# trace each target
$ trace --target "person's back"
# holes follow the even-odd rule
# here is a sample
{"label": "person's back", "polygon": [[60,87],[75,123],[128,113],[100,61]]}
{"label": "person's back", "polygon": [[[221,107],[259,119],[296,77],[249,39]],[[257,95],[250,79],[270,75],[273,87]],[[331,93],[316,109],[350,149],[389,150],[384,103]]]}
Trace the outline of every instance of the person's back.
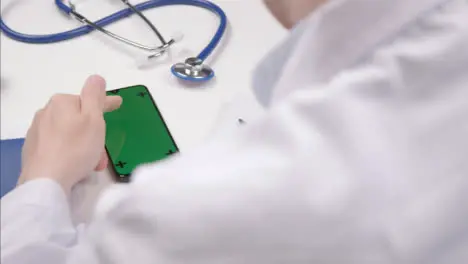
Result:
{"label": "person's back", "polygon": [[[288,39],[268,56],[258,70],[253,85],[259,100],[269,109],[265,115],[243,127],[239,132],[218,137],[201,148],[174,158],[166,163],[145,166],[137,170],[135,180],[130,185],[113,187],[104,194],[97,209],[98,214],[85,239],[71,253],[55,249],[61,244],[50,238],[48,246],[28,251],[37,256],[47,255],[65,259],[70,263],[132,263],[197,264],[201,263],[270,264],[350,263],[363,264],[462,264],[468,261],[468,164],[468,33],[468,2],[464,0],[439,1],[435,0],[406,1],[331,0],[298,24]],[[13,259],[27,251],[4,247],[2,240],[2,250],[11,249],[5,264],[16,263]]]}

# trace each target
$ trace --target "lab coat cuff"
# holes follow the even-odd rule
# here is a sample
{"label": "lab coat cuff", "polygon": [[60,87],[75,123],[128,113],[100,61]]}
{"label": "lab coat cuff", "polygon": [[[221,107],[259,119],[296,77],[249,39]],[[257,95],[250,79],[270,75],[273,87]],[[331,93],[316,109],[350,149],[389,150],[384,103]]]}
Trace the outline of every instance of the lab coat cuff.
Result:
{"label": "lab coat cuff", "polygon": [[61,186],[56,182],[50,179],[37,179],[35,180],[29,181],[19,186],[3,197],[1,201],[2,218],[10,212],[14,212],[21,207],[28,207],[41,208],[57,212],[61,212],[68,215],[67,217],[70,218],[70,210],[68,198]]}

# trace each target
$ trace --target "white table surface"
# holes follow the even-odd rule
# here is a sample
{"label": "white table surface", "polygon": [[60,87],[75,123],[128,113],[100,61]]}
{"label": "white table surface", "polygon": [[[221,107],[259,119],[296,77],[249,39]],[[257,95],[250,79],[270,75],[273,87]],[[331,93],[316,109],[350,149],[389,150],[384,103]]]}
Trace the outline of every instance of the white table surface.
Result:
{"label": "white table surface", "polygon": [[[212,0],[226,12],[229,20],[228,30],[222,44],[208,62],[215,70],[217,75],[216,79],[201,88],[189,88],[175,79],[170,72],[170,66],[176,61],[182,61],[187,55],[196,56],[212,36],[218,24],[217,17],[200,8],[180,6],[164,7],[144,12],[168,39],[175,32],[182,32],[185,38],[173,48],[173,58],[167,58],[148,69],[139,69],[135,64],[135,58],[142,55],[141,51],[123,45],[98,33],[94,33],[69,41],[44,45],[20,43],[1,34],[1,139],[23,137],[35,113],[55,93],[79,93],[85,78],[92,74],[101,74],[107,81],[107,90],[139,84],[143,84],[148,87],[163,114],[174,137],[182,151],[195,146],[203,141],[217,125],[220,113],[227,102],[238,96],[248,100],[253,98],[250,89],[250,83],[253,70],[260,59],[283,38],[286,32],[276,22],[259,0]],[[44,34],[64,31],[79,26],[78,22],[59,13],[52,0],[2,0],[1,5],[1,15],[7,25],[18,31],[31,34]],[[80,202],[75,205],[75,218],[79,221],[87,218],[96,196],[103,187],[110,183],[110,178],[107,172],[88,181],[79,192]],[[135,16],[112,25],[108,29],[148,44],[159,44],[156,38],[141,20]],[[85,14],[93,20],[123,7],[121,1],[81,1],[78,6],[80,13]],[[136,0],[132,3],[142,2]]]}

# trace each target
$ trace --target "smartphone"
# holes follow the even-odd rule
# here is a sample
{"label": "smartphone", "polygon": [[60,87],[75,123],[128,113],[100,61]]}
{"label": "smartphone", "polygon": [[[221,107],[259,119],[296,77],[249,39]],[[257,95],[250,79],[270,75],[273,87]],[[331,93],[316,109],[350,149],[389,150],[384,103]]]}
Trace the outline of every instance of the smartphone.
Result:
{"label": "smartphone", "polygon": [[123,99],[121,107],[113,112],[105,113],[104,117],[106,124],[106,133],[105,146],[116,177],[117,181],[122,182],[129,182],[132,172],[140,165],[154,162],[162,160],[178,152],[179,148],[174,140],[162,115],[148,89],[143,85],[134,86],[107,91],[107,95],[119,95]]}

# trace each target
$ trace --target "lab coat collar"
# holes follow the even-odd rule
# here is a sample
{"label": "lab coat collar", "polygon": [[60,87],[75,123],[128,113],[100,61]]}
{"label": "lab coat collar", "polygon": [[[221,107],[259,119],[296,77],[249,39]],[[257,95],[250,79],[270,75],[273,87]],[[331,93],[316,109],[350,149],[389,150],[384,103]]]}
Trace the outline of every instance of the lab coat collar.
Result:
{"label": "lab coat collar", "polygon": [[330,1],[299,23],[292,31],[289,37],[268,55],[258,67],[253,81],[253,87],[258,100],[266,106],[287,96],[291,91],[325,83],[340,71],[356,63],[374,50],[376,46],[390,40],[402,30],[405,26],[414,21],[427,12],[448,1],[446,0],[419,0],[415,1],[407,0],[330,0]]}

